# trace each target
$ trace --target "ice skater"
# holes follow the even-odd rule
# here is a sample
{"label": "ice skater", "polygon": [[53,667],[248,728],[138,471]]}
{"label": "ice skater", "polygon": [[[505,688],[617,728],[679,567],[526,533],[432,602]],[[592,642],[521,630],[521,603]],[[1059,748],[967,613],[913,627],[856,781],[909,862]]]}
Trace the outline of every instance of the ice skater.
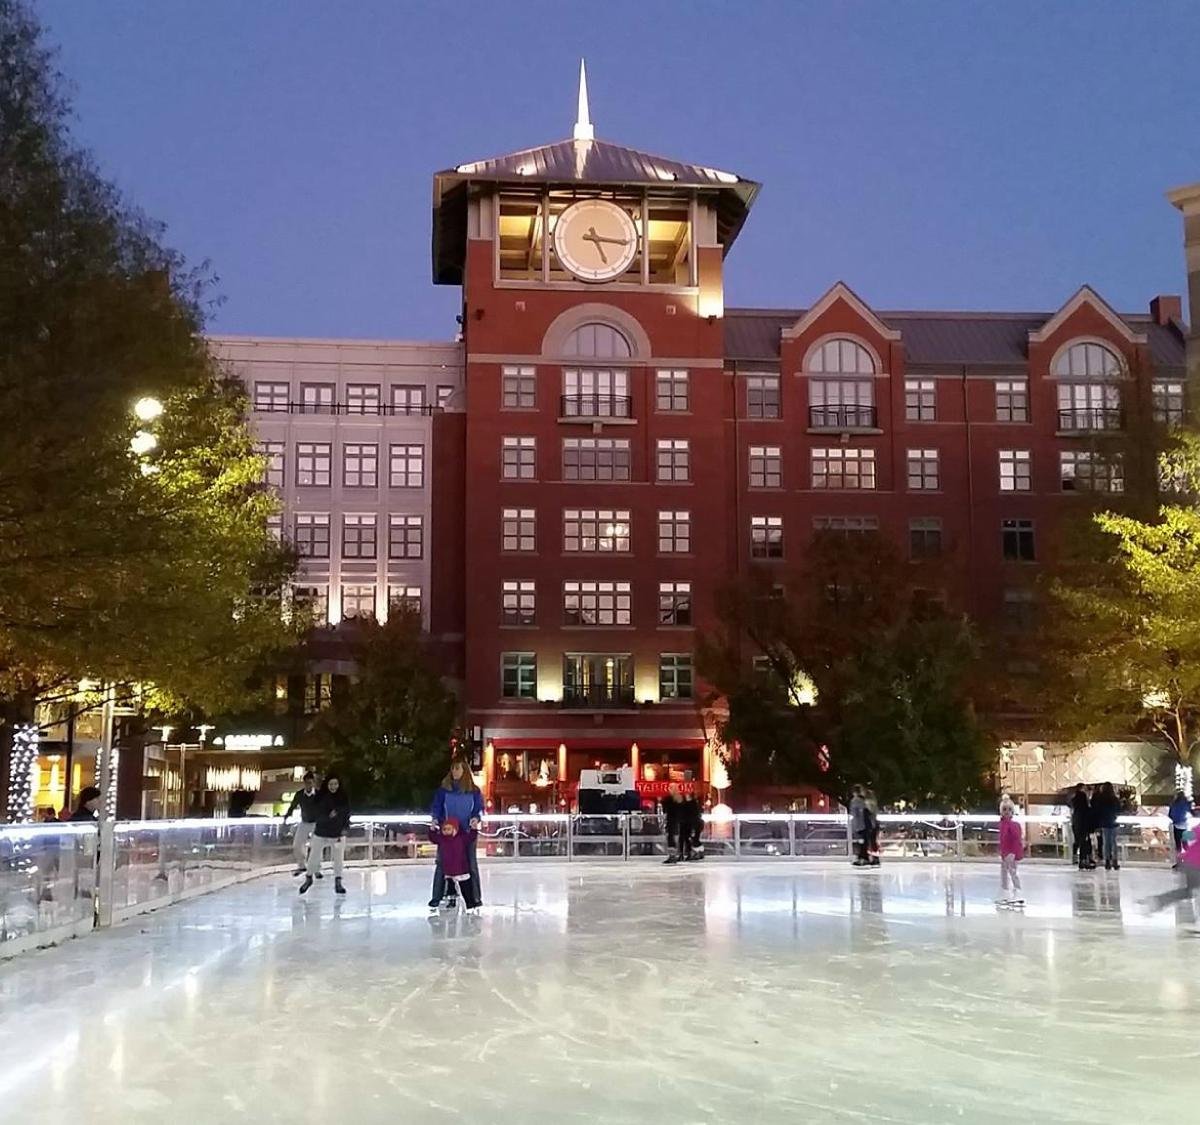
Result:
{"label": "ice skater", "polygon": [[1200,834],[1193,833],[1193,838],[1185,847],[1180,855],[1179,869],[1182,877],[1179,885],[1173,890],[1143,900],[1140,905],[1149,912],[1156,912],[1173,903],[1193,899],[1200,893]]}
{"label": "ice skater", "polygon": [[317,790],[314,773],[308,770],[303,777],[303,788],[296,792],[282,818],[285,825],[294,811],[299,811],[300,820],[296,828],[293,840],[293,855],[296,866],[293,875],[303,875],[306,869],[309,846],[317,815]]}
{"label": "ice skater", "polygon": [[469,915],[479,914],[480,904],[474,877],[471,870],[470,853],[475,843],[477,832],[473,827],[463,832],[457,817],[449,816],[439,825],[435,824],[430,827],[429,838],[438,848],[438,865],[446,882],[455,884],[459,891],[459,895],[454,896],[456,903],[460,897]]}
{"label": "ice skater", "polygon": [[863,785],[854,785],[852,792],[852,796],[849,806],[850,829],[855,851],[854,867],[870,866],[869,848],[871,835],[870,824],[870,812],[866,800]]}
{"label": "ice skater", "polygon": [[662,813],[664,817],[667,841],[667,855],[664,862],[669,865],[679,863],[683,851],[680,841],[683,812],[683,800],[677,784],[670,783],[666,794],[661,803]]}
{"label": "ice skater", "polygon": [[[450,769],[435,793],[430,812],[432,823],[437,827],[450,818],[472,830],[467,847],[469,870],[474,883],[475,897],[479,904],[482,900],[476,849],[478,830],[482,827],[483,807],[481,794],[474,782],[468,762],[463,757],[454,757]],[[435,869],[429,909],[434,911],[440,906],[450,906],[457,889],[457,882],[445,878],[441,863],[441,852],[439,848]]]}
{"label": "ice skater", "polygon": [[1101,847],[1105,870],[1120,870],[1117,839],[1118,818],[1120,814],[1120,802],[1111,782],[1105,782],[1094,795],[1092,801],[1092,810],[1095,821],[1100,833]]}
{"label": "ice skater", "polygon": [[1180,863],[1180,857],[1184,848],[1185,836],[1188,828],[1192,807],[1192,803],[1182,789],[1177,789],[1168,810],[1168,815],[1171,825],[1173,852],[1173,868],[1178,868]]}
{"label": "ice skater", "polygon": [[999,850],[1001,865],[1001,894],[996,900],[997,906],[1024,907],[1025,903],[1017,867],[1024,854],[1021,828],[1014,818],[1015,807],[1010,797],[1006,793],[1000,801]]}
{"label": "ice skater", "polygon": [[307,873],[299,889],[301,895],[307,893],[320,871],[326,848],[331,848],[336,894],[346,895],[343,879],[345,841],[351,818],[349,797],[337,774],[332,772],[325,779],[316,797],[316,817],[308,854]]}
{"label": "ice skater", "polygon": [[1092,828],[1092,812],[1089,799],[1084,785],[1079,783],[1070,802],[1071,810],[1071,828],[1077,851],[1078,869],[1083,870],[1095,869],[1095,864],[1092,854],[1091,832]]}
{"label": "ice skater", "polygon": [[703,858],[703,852],[700,845],[703,829],[703,809],[698,795],[694,792],[686,795],[680,805],[681,819],[679,828],[680,840],[680,854],[684,861],[695,861]]}

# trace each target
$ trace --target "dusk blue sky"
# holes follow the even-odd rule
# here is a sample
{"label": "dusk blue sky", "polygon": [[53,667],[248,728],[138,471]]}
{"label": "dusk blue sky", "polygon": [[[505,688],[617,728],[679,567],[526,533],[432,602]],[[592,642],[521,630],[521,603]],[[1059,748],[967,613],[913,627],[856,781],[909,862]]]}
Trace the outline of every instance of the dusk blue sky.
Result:
{"label": "dusk blue sky", "polygon": [[75,89],[79,137],[132,199],[168,226],[168,240],[193,261],[210,260],[224,300],[210,327],[228,333],[433,339],[452,335],[459,293],[430,283],[430,178],[437,169],[570,136],[579,56],[586,55],[597,136],[636,148],[729,169],[765,185],[727,264],[726,302],[734,305],[805,306],[841,278],[876,308],[1053,309],[1086,281],[1123,311],[1143,310],[1152,294],[1184,291],[1180,222],[1163,191],[1199,179],[1200,5],[1193,0],[811,3],[792,0],[420,3],[310,0],[41,0],[38,7]]}

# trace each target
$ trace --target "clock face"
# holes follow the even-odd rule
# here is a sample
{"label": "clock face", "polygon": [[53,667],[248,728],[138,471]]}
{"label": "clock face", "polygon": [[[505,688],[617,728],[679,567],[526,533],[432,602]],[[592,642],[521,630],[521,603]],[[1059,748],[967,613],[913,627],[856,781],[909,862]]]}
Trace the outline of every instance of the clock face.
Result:
{"label": "clock face", "polygon": [[555,251],[564,267],[581,280],[592,282],[608,281],[623,274],[633,262],[638,250],[637,229],[630,215],[621,207],[606,200],[595,199],[577,202],[562,212],[557,221],[554,232]]}

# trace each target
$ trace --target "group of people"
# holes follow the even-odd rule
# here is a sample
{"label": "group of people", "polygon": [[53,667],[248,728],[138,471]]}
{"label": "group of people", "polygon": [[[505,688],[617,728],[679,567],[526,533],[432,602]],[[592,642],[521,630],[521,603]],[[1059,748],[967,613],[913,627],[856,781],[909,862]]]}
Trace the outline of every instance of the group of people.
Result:
{"label": "group of people", "polygon": [[1100,785],[1089,787],[1081,783],[1077,785],[1070,801],[1073,844],[1073,856],[1080,870],[1094,870],[1102,860],[1106,870],[1120,870],[1117,842],[1117,825],[1122,805],[1111,782],[1106,782]]}
{"label": "group of people", "polygon": [[335,894],[346,895],[343,879],[346,836],[351,817],[349,796],[337,773],[328,773],[318,789],[314,773],[310,771],[304,774],[304,787],[297,791],[284,815],[284,824],[294,812],[299,812],[300,818],[293,841],[293,855],[296,862],[295,875],[305,875],[298,892],[304,896],[313,885],[314,880],[323,878],[321,869],[326,851],[331,851]]}
{"label": "group of people", "polygon": [[667,855],[665,863],[671,865],[684,861],[695,861],[703,858],[701,839],[703,828],[703,806],[694,791],[684,795],[677,784],[671,782],[666,796],[661,803],[667,834]]}

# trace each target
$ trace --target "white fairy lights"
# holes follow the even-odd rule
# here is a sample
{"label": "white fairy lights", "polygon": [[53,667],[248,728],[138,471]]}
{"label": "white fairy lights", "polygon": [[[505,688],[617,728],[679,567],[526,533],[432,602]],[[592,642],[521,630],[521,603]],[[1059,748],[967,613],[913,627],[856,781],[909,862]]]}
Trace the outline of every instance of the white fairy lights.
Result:
{"label": "white fairy lights", "polygon": [[33,803],[37,766],[39,736],[38,729],[35,724],[17,724],[14,729],[10,762],[6,814],[6,820],[11,823],[29,822],[33,819]]}

